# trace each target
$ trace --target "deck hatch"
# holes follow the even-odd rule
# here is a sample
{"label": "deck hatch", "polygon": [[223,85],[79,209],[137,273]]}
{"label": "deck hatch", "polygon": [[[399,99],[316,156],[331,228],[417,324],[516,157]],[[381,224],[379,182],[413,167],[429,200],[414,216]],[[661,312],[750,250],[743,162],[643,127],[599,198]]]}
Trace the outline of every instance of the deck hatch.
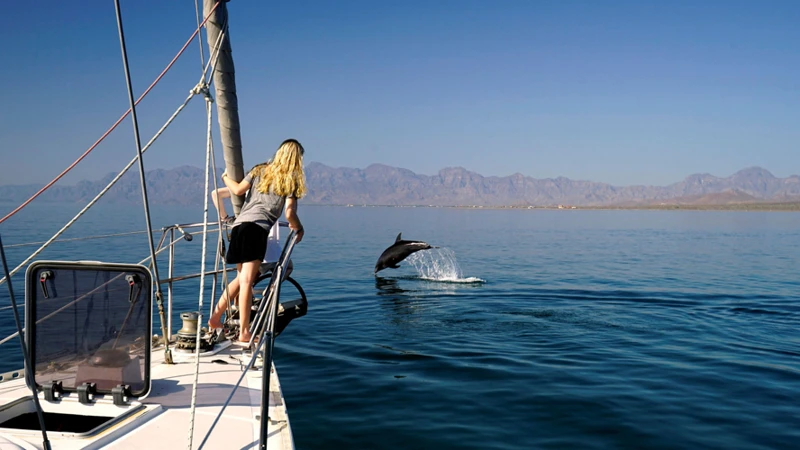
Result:
{"label": "deck hatch", "polygon": [[152,325],[152,278],[147,268],[141,265],[88,262],[40,261],[29,266],[26,275],[26,341],[31,363],[33,376],[38,389],[58,383],[64,392],[77,392],[94,383],[94,393],[110,397],[117,387],[129,387],[131,396],[137,398],[146,395],[150,388],[150,364]]}

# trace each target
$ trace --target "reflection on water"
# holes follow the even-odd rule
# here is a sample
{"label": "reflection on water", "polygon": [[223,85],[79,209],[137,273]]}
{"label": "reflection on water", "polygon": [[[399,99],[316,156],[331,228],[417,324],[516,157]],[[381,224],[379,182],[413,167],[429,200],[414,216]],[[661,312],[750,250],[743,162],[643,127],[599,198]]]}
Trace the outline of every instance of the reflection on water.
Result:
{"label": "reflection on water", "polygon": [[416,321],[414,316],[420,308],[418,294],[414,291],[400,287],[400,280],[396,278],[386,278],[375,276],[375,285],[377,293],[381,300],[380,305],[387,313],[388,319],[396,326],[407,326],[412,325]]}
{"label": "reflection on water", "polygon": [[380,300],[380,307],[387,312],[388,318],[393,325],[401,325],[406,331],[410,328],[425,326],[436,316],[431,314],[443,307],[444,299],[457,297],[477,288],[484,286],[481,282],[445,282],[425,279],[415,275],[394,277],[375,277],[376,293]]}
{"label": "reflection on water", "polygon": [[377,291],[378,295],[384,296],[393,295],[397,295],[402,294],[407,291],[399,286],[397,279],[393,278],[385,278],[377,276],[375,278],[375,284]]}

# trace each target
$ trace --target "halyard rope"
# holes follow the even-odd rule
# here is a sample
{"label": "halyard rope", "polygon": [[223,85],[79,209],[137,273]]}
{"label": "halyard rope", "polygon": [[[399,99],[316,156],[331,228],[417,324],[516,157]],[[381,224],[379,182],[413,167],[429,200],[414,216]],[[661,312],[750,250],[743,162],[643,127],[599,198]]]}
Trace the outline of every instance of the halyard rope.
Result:
{"label": "halyard rope", "polygon": [[203,234],[201,255],[201,267],[198,309],[198,318],[196,334],[195,363],[195,370],[192,391],[190,411],[190,423],[188,439],[188,449],[191,450],[192,448],[196,410],[196,401],[199,376],[201,341],[201,333],[203,321],[203,298],[205,294],[205,273],[208,227],[208,192],[211,161],[211,156],[213,151],[212,140],[212,105],[213,101],[206,88],[204,94],[206,102],[207,118],[207,142],[205,171],[204,196],[204,207]]}
{"label": "halyard rope", "polygon": [[[204,212],[201,269],[200,286],[198,306],[198,318],[196,339],[195,366],[195,374],[192,387],[192,394],[190,412],[190,424],[188,432],[188,449],[192,450],[196,410],[196,399],[199,376],[200,356],[200,342],[203,319],[203,301],[205,282],[205,265],[207,252],[209,179],[211,162],[213,158],[212,119],[212,107],[213,99],[209,92],[210,80],[218,62],[223,40],[227,33],[227,13],[221,29],[217,38],[209,60],[201,75],[201,80],[195,88],[194,92],[203,94],[206,101],[207,121],[207,135],[206,164],[204,190]],[[216,185],[216,166],[214,166],[213,177],[215,187]],[[219,227],[221,232],[221,221],[217,213]],[[217,208],[221,207],[219,198]],[[212,296],[211,303],[215,301]],[[208,74],[209,80],[205,80]]]}

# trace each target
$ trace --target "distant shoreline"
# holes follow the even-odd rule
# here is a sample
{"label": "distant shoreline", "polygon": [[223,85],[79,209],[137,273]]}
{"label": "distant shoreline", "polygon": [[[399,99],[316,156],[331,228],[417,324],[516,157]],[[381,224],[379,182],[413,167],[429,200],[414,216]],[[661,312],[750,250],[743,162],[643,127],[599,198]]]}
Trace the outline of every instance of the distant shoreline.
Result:
{"label": "distant shoreline", "polygon": [[647,210],[670,211],[680,210],[703,211],[749,211],[772,212],[800,212],[800,202],[793,202],[789,203],[760,203],[705,205],[677,204],[653,205],[615,205],[593,206],[516,206],[512,205],[502,206],[458,205],[439,206],[433,205],[351,205],[310,203],[306,206],[368,208],[430,208],[453,209],[474,209],[497,210],[503,209],[524,210],[563,210],[567,211],[578,210]]}
{"label": "distant shoreline", "polygon": [[[562,210],[566,211],[577,210],[642,210],[675,211],[685,210],[692,211],[734,211],[787,212],[800,212],[800,202],[774,203],[770,202],[723,204],[674,204],[652,205],[610,205],[588,206],[567,205],[557,206],[502,205],[485,206],[477,205],[391,205],[339,204],[306,203],[301,201],[304,206],[312,207],[395,208],[421,208],[505,210]],[[151,204],[163,207],[202,207],[202,205],[161,203],[156,201]],[[17,206],[18,202],[0,201],[0,210],[10,210]],[[53,202],[45,201],[40,204],[84,205],[80,202]],[[141,202],[120,202],[126,205],[141,205]]]}
{"label": "distant shoreline", "polygon": [[609,206],[587,207],[579,207],[575,209],[628,210],[663,210],[667,211],[680,210],[715,211],[752,211],[783,212],[800,211],[800,203],[789,203],[785,204],[778,203],[774,204],[740,204],[718,205],[660,205],[638,206]]}

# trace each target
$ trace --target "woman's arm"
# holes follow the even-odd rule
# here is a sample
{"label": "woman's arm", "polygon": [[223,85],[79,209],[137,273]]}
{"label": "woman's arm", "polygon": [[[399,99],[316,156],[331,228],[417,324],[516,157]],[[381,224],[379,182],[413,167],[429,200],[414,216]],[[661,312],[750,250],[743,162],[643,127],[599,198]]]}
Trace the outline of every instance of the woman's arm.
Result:
{"label": "woman's arm", "polygon": [[297,207],[298,203],[297,199],[293,197],[290,197],[286,199],[285,214],[286,218],[289,223],[289,228],[295,231],[297,237],[296,242],[299,243],[302,239],[304,234],[304,230],[299,218],[297,214]]}
{"label": "woman's arm", "polygon": [[230,191],[231,194],[239,196],[243,195],[247,192],[250,187],[250,182],[245,179],[240,182],[237,182],[229,178],[226,172],[223,172],[221,177],[223,182],[224,182]]}

